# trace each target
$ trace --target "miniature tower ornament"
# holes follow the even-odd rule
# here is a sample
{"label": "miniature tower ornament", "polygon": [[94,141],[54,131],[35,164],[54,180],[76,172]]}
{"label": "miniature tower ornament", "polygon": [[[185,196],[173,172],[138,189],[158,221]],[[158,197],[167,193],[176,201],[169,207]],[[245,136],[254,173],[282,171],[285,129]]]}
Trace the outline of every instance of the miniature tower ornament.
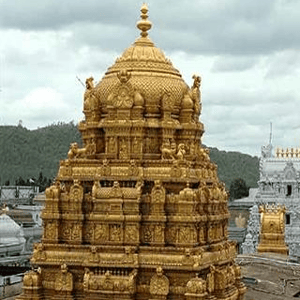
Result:
{"label": "miniature tower ornament", "polygon": [[44,229],[42,241],[36,247],[31,261],[34,267],[41,267],[39,272],[31,271],[26,277],[23,292],[17,300],[80,299],[187,299],[205,299],[242,300],[246,290],[240,279],[239,267],[234,263],[236,247],[234,242],[228,241],[227,226],[229,215],[227,205],[228,196],[223,185],[217,178],[217,166],[210,161],[209,152],[200,142],[205,129],[200,119],[201,111],[200,76],[193,76],[194,82],[191,87],[186,84],[178,71],[160,49],[147,37],[151,24],[147,17],[148,7],[144,4],[141,9],[141,20],[136,24],[142,34],[108,69],[103,78],[94,86],[91,78],[87,80],[87,90],[84,96],[84,120],[77,125],[82,135],[83,149],[73,142],[66,160],[61,161],[55,184],[46,190],[46,204],[42,214]]}

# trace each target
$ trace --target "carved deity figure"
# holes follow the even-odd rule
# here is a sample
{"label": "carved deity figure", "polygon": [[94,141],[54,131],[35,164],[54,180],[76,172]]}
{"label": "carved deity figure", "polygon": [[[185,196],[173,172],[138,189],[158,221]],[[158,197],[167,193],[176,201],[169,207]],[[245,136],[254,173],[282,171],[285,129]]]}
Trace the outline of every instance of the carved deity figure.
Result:
{"label": "carved deity figure", "polygon": [[96,224],[95,229],[95,240],[98,241],[105,241],[107,239],[108,235],[108,229],[107,225],[101,224]]}
{"label": "carved deity figure", "polygon": [[107,144],[108,144],[107,148],[107,152],[110,153],[115,153],[116,151],[116,141],[115,137],[112,137],[112,136],[108,138],[108,140]]}
{"label": "carved deity figure", "polygon": [[133,96],[130,92],[130,90],[126,87],[120,87],[117,95],[115,99],[114,106],[117,108],[131,108],[133,105],[134,101]]}
{"label": "carved deity figure", "polygon": [[73,289],[73,276],[68,270],[68,268],[66,264],[62,264],[64,265],[61,265],[61,271],[57,274],[55,282],[55,289],[56,291],[60,291],[71,292]]}
{"label": "carved deity figure", "polygon": [[126,241],[131,242],[136,242],[138,237],[138,228],[135,226],[127,226],[125,234],[125,237]]}
{"label": "carved deity figure", "polygon": [[104,159],[102,165],[100,169],[100,172],[101,176],[109,176],[111,173],[111,169],[109,165],[109,161],[106,159]]}
{"label": "carved deity figure", "polygon": [[84,290],[88,290],[89,288],[89,281],[91,276],[89,268],[85,268],[85,272],[83,278],[83,284]]}
{"label": "carved deity figure", "polygon": [[206,162],[210,161],[209,153],[209,149],[201,147],[200,145],[196,144],[196,150],[195,148],[196,156],[197,158],[202,161]]}
{"label": "carved deity figure", "polygon": [[97,180],[95,180],[92,188],[92,196],[94,199],[98,198],[99,193],[101,189],[100,182]]}
{"label": "carved deity figure", "polygon": [[127,288],[128,292],[132,294],[133,293],[135,292],[136,288],[136,277],[138,273],[137,269],[135,269],[129,274],[129,278],[127,284]]}
{"label": "carved deity figure", "polygon": [[88,140],[88,144],[86,146],[86,152],[88,155],[92,155],[96,154],[96,145],[95,138],[91,138],[89,142]]}
{"label": "carved deity figure", "polygon": [[43,244],[39,243],[38,243],[34,245],[34,249],[33,258],[35,261],[42,261],[46,260],[46,251],[45,253]]}
{"label": "carved deity figure", "polygon": [[133,176],[137,176],[139,173],[139,169],[136,164],[136,161],[135,160],[131,160],[130,163],[130,165],[128,169],[128,175]]}
{"label": "carved deity figure", "polygon": [[121,241],[121,230],[120,225],[114,224],[113,224],[110,229],[110,240],[113,241]]}
{"label": "carved deity figure", "polygon": [[57,238],[57,225],[55,221],[49,221],[46,223],[45,221],[44,230],[44,236],[46,239],[50,239],[53,240]]}
{"label": "carved deity figure", "polygon": [[209,190],[207,186],[206,187],[206,182],[204,181],[200,181],[199,187],[197,193],[197,198],[200,203],[206,203],[208,201],[209,195]]}
{"label": "carved deity figure", "polygon": [[128,157],[128,148],[127,141],[125,139],[121,139],[120,144],[119,155],[120,159],[127,159]]}
{"label": "carved deity figure", "polygon": [[202,108],[201,97],[200,89],[201,83],[201,77],[194,74],[192,78],[194,79],[193,85],[191,88],[191,92],[190,96],[193,101],[194,105],[194,121],[198,121],[198,119],[201,113]]}
{"label": "carved deity figure", "polygon": [[86,79],[86,90],[84,96],[84,110],[86,111],[91,110],[95,110],[97,105],[97,99],[95,93],[94,84],[93,82],[94,78],[92,77]]}
{"label": "carved deity figure", "polygon": [[186,153],[185,147],[186,146],[182,143],[178,145],[178,151],[176,155],[178,160],[183,160]]}
{"label": "carved deity figure", "polygon": [[110,191],[110,197],[121,198],[123,196],[123,192],[118,181],[114,181],[113,186]]}
{"label": "carved deity figure", "polygon": [[83,200],[83,196],[84,192],[83,193],[83,188],[80,183],[79,180],[75,179],[74,178],[74,182],[70,189],[70,197],[72,205],[72,209],[78,212],[81,210],[81,204]]}
{"label": "carved deity figure", "polygon": [[90,254],[89,261],[92,262],[99,262],[99,255],[97,251],[97,247],[95,246],[91,246],[90,249],[91,253]]}
{"label": "carved deity figure", "polygon": [[140,154],[141,152],[141,139],[136,137],[134,137],[132,147],[132,152],[136,154]]}

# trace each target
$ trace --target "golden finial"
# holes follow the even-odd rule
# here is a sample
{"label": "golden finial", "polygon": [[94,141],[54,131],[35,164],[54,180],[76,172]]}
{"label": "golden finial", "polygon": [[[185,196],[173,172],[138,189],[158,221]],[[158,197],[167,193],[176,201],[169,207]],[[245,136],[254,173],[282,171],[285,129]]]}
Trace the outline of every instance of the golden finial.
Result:
{"label": "golden finial", "polygon": [[141,31],[141,36],[145,38],[145,37],[149,36],[148,35],[147,31],[151,29],[152,25],[152,24],[148,19],[148,14],[147,16],[148,8],[147,4],[144,3],[141,8],[140,10],[141,12],[141,20],[137,22],[137,26]]}

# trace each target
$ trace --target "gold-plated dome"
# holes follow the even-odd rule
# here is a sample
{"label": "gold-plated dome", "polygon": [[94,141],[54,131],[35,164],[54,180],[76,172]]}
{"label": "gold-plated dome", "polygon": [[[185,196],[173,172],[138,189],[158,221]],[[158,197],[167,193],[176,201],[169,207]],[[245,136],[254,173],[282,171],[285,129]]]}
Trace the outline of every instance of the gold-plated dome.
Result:
{"label": "gold-plated dome", "polygon": [[[162,98],[165,93],[170,93],[174,101],[173,113],[178,115],[182,100],[188,88],[181,75],[168,58],[166,58],[162,50],[156,47],[149,37],[147,32],[151,27],[151,23],[148,19],[147,13],[149,8],[144,4],[141,9],[141,20],[137,23],[137,27],[141,30],[141,36],[129,47],[123,53],[107,71],[102,79],[96,87],[96,92],[99,99],[101,109],[106,113],[107,100],[113,89],[119,82],[117,75],[120,71],[125,70],[131,74],[130,84],[132,85],[133,89],[138,91],[144,97],[145,101],[146,110],[149,114],[149,106],[151,106],[153,111],[154,106],[159,107]],[[157,108],[155,113],[158,113]]]}

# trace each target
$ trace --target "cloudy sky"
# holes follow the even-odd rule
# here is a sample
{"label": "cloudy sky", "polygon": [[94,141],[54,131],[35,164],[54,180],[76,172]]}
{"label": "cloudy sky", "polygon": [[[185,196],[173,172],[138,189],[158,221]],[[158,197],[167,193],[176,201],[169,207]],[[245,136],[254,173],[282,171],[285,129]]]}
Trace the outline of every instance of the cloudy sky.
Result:
{"label": "cloudy sky", "polygon": [[[161,48],[179,70],[188,84],[192,84],[192,75],[196,73],[202,75],[202,94],[203,108],[201,117],[206,129],[203,140],[206,145],[229,151],[237,151],[259,156],[261,145],[269,143],[270,121],[273,125],[273,145],[285,147],[300,146],[300,90],[299,86],[300,72],[300,1],[294,0],[148,0],[149,18],[154,24],[149,34],[156,45]],[[84,83],[86,77],[93,75],[97,82],[102,78],[106,69],[110,66],[126,47],[133,43],[139,32],[134,25],[139,19],[141,1],[133,0],[61,0],[0,0],[0,125],[17,125],[20,119],[24,126],[30,129],[41,127],[60,121],[69,122],[73,120],[77,123],[82,117],[82,99],[84,88],[76,78],[77,75]]]}

